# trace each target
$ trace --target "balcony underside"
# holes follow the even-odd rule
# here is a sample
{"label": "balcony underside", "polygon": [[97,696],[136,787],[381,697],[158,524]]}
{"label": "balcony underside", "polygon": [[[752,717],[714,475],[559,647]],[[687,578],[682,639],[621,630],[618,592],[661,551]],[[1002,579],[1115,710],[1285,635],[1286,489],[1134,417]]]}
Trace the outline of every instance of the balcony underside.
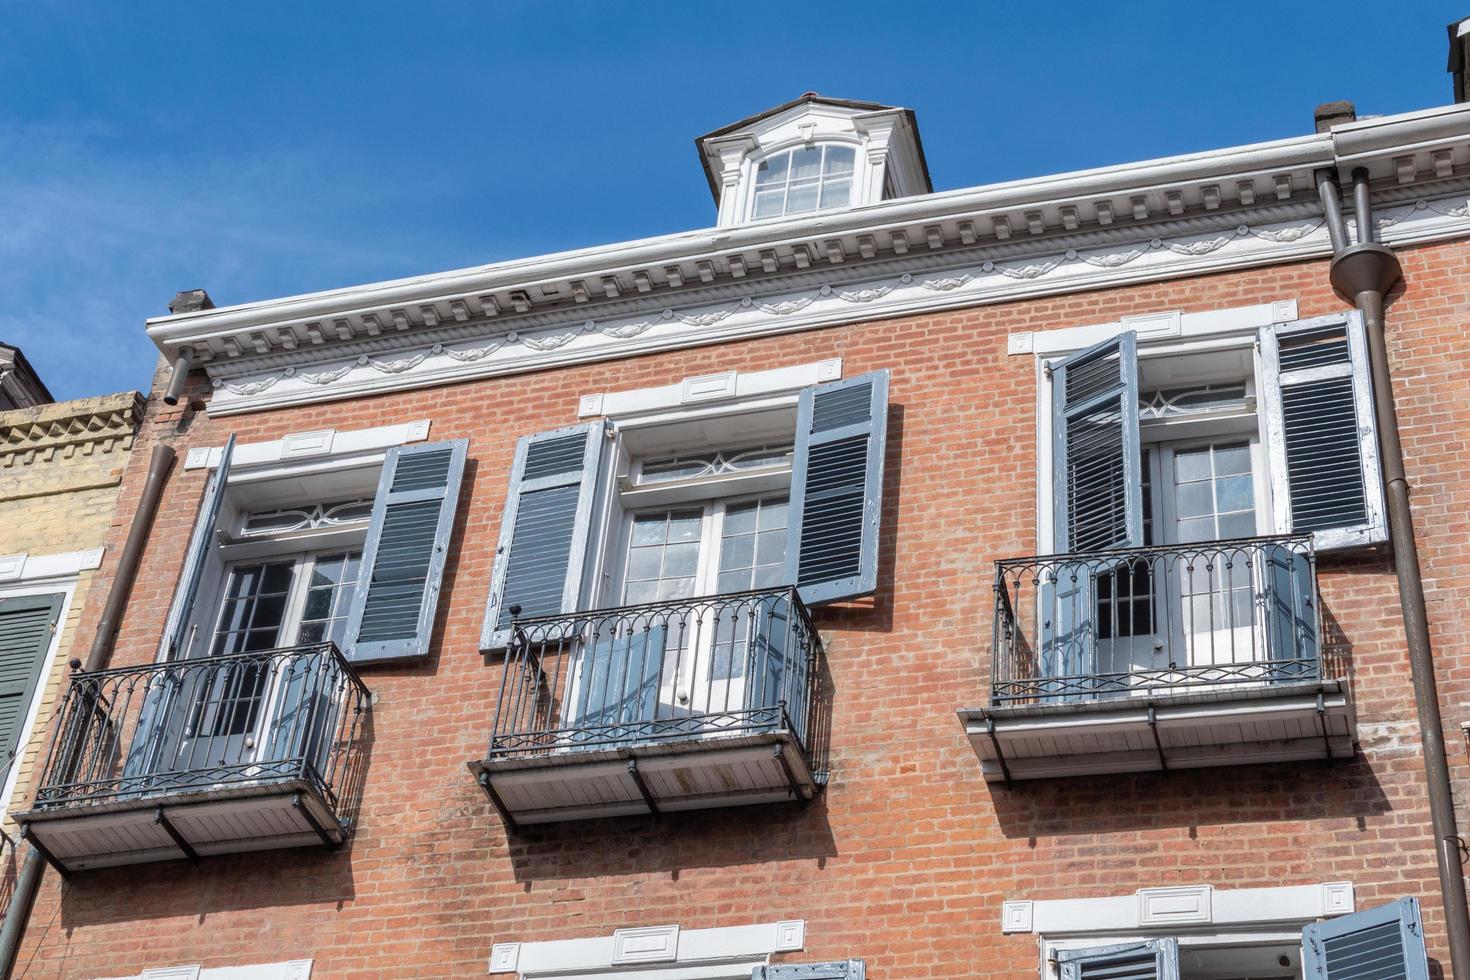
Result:
{"label": "balcony underside", "polygon": [[1344,680],[1311,680],[1225,686],[1172,692],[1165,690],[1082,701],[1023,704],[959,712],[988,782],[1349,757],[1354,753],[1354,716]]}
{"label": "balcony underside", "polygon": [[27,836],[57,868],[69,871],[259,850],[306,846],[334,846],[343,842],[349,833],[308,780],[292,779],[218,786],[33,810],[18,816]]}
{"label": "balcony underside", "polygon": [[502,816],[515,825],[556,822],[605,817],[812,799],[821,787],[795,736],[788,730],[756,733],[686,737],[680,740],[594,749],[573,747],[534,754],[510,754],[469,764]]}

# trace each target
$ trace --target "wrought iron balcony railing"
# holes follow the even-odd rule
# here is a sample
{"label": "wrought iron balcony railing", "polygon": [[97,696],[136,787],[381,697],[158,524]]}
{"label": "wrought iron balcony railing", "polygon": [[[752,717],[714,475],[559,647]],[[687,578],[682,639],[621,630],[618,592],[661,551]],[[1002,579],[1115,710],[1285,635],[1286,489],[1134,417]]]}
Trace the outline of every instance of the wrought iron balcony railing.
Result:
{"label": "wrought iron balcony railing", "polygon": [[1046,704],[1126,697],[1145,692],[1319,679],[1323,676],[1314,554],[1310,536],[1283,536],[1003,560],[996,563],[991,705]]}
{"label": "wrought iron balcony railing", "polygon": [[696,741],[722,735],[787,732],[795,737],[814,773],[825,773],[827,684],[821,639],[795,589],[783,588],[659,602],[514,621],[505,660],[504,678],[496,711],[488,759]]}
{"label": "wrought iron balcony railing", "polygon": [[178,795],[297,782],[319,795],[344,826],[349,824],[359,797],[366,737],[363,717],[370,703],[370,692],[331,642],[224,657],[208,657],[90,672],[74,671],[55,717],[35,801],[35,811],[163,799]]}

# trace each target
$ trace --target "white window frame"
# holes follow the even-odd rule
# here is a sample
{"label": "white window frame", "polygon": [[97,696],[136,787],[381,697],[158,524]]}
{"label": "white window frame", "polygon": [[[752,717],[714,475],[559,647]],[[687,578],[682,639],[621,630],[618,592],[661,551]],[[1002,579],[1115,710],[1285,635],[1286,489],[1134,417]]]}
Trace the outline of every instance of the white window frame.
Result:
{"label": "white window frame", "polygon": [[198,965],[191,965],[149,969],[140,974],[123,977],[108,978],[108,980],[310,980],[313,962],[310,958],[276,963],[233,967],[203,968]]}
{"label": "white window frame", "polygon": [[[880,200],[870,196],[875,177],[881,181],[882,177],[874,175],[877,169],[868,162],[864,146],[860,139],[837,134],[825,134],[809,140],[799,138],[784,140],[763,148],[761,153],[751,155],[743,165],[740,215],[745,222],[767,222],[783,220],[794,217],[808,217],[826,212],[840,210]],[[853,149],[854,159],[847,204],[795,212],[784,211],[780,214],[758,217],[754,215],[757,177],[760,165],[764,162],[805,147],[822,147],[841,146]],[[819,179],[817,186],[819,191],[823,183]]]}
{"label": "white window frame", "polygon": [[[631,452],[628,443],[655,437],[661,427],[698,422],[732,424],[738,433],[739,417],[758,413],[791,412],[794,439],[796,408],[803,388],[843,378],[841,358],[754,372],[729,371],[690,377],[670,385],[581,396],[579,417],[604,417],[610,422],[613,444],[604,455],[604,469],[594,493],[592,524],[580,593],[584,609],[620,604],[621,593],[632,514],[679,504],[679,496],[691,504],[704,504],[715,498],[755,497],[778,493],[783,484],[789,491],[791,465],[664,484],[636,484],[636,468],[641,457],[657,454],[641,448]],[[742,448],[723,440],[707,448]]]}
{"label": "white window frame", "polygon": [[493,945],[487,969],[492,976],[508,974],[520,980],[729,980],[748,980],[755,968],[769,964],[772,954],[801,951],[805,942],[805,920],[788,920],[772,923],[701,929],[683,929],[677,924],[619,929],[609,936],[523,943],[506,942]]}
{"label": "white window frame", "polygon": [[[300,503],[324,503],[359,495],[374,496],[389,448],[427,441],[432,421],[425,419],[406,423],[340,432],[331,429],[292,433],[275,440],[236,444],[215,531],[224,531],[227,541],[214,540],[192,607],[184,611],[187,627],[178,658],[205,653],[195,649],[202,634],[208,633],[207,644],[211,645],[231,566],[243,560],[272,560],[307,551],[362,550],[370,522],[345,526],[299,530],[235,540],[229,537],[241,528],[246,512],[282,505],[280,499],[261,499],[274,482],[309,481],[318,490],[292,499]],[[216,470],[222,458],[223,447],[195,447],[186,456],[185,469]],[[167,650],[159,649],[159,661],[167,657]]]}
{"label": "white window frame", "polygon": [[[1252,350],[1252,373],[1247,380],[1248,394],[1255,393],[1257,432],[1253,437],[1253,464],[1259,534],[1289,534],[1289,493],[1284,448],[1268,431],[1271,401],[1276,395],[1266,380],[1258,339],[1262,327],[1306,328],[1352,317],[1351,313],[1300,320],[1294,299],[1265,304],[1192,314],[1169,311],[1123,318],[1117,322],[1010,335],[1010,353],[1032,355],[1036,381],[1036,426],[1037,450],[1036,521],[1038,555],[1054,553],[1052,398],[1051,365],[1070,354],[1130,329],[1137,332],[1139,361],[1164,357],[1196,355],[1216,351]],[[1317,550],[1349,547],[1372,540],[1374,532],[1329,530],[1312,532]],[[1381,489],[1375,482],[1379,449],[1375,445],[1364,447],[1370,506]],[[1365,397],[1360,387],[1360,412]]]}
{"label": "white window frame", "polygon": [[1209,884],[1143,888],[1131,894],[1075,899],[1004,901],[1001,911],[1002,933],[1036,935],[1039,955],[1038,976],[1043,980],[1059,980],[1054,961],[1058,950],[1114,945],[1168,936],[1178,938],[1181,948],[1227,948],[1245,945],[1299,945],[1303,926],[1312,922],[1356,911],[1354,888],[1352,882],[1329,882],[1313,885],[1231,889],[1218,889]]}

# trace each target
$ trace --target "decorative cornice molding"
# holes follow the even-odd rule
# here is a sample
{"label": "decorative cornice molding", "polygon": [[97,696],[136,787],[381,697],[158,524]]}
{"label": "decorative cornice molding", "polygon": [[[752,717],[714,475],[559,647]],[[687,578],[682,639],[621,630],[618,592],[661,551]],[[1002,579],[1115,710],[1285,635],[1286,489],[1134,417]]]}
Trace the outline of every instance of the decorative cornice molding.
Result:
{"label": "decorative cornice molding", "polygon": [[0,467],[71,457],[79,453],[89,455],[99,450],[106,452],[116,448],[127,449],[131,447],[144,406],[143,397],[135,391],[50,404],[0,413]]}
{"label": "decorative cornice molding", "polygon": [[[1032,245],[1016,244],[973,249],[965,265],[943,265],[935,255],[882,264],[886,274],[865,279],[858,269],[843,279],[829,270],[820,286],[812,275],[802,287],[761,293],[762,283],[687,307],[652,308],[600,318],[543,316],[537,329],[494,331],[487,322],[457,325],[447,338],[427,344],[357,353],[353,357],[299,363],[211,363],[207,368],[215,388],[210,413],[222,415],[500,375],[942,309],[980,305],[1320,257],[1330,254],[1328,236],[1316,204],[1302,203],[1257,208],[1246,214],[1187,218],[1112,231],[1091,231]],[[1405,200],[1402,193],[1384,195],[1398,201],[1381,208],[1376,221],[1380,239],[1396,246],[1470,234],[1470,210],[1464,181],[1439,197]]]}

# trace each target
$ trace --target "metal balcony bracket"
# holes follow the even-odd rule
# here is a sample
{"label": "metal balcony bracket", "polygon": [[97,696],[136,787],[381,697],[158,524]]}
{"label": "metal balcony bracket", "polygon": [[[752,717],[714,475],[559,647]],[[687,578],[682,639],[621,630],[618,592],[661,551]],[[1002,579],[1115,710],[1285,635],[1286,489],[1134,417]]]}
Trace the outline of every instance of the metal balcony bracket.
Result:
{"label": "metal balcony bracket", "polygon": [[628,758],[627,763],[627,771],[634,782],[642,797],[651,815],[658,817],[660,813],[655,800],[650,791],[638,768],[636,758]]}
{"label": "metal balcony bracket", "polygon": [[1168,773],[1169,769],[1158,731],[1155,707],[1151,704],[1147,710],[1147,719],[1158,757],[1161,771]]}
{"label": "metal balcony bracket", "polygon": [[481,771],[478,776],[479,783],[509,831],[514,832],[518,830],[517,823],[493,785],[489,773]]}
{"label": "metal balcony bracket", "polygon": [[1012,781],[1009,769],[1001,744],[998,739],[993,718],[985,716],[986,733],[990,740],[1002,772],[1004,785],[1009,787]]}
{"label": "metal balcony bracket", "polygon": [[777,744],[774,748],[773,756],[778,762],[788,783],[789,788],[794,798],[799,799],[804,806],[811,802],[811,798],[806,796],[802,791],[801,786],[784,752],[784,746]]}
{"label": "metal balcony bracket", "polygon": [[1331,762],[1335,760],[1326,720],[1325,696],[1320,691],[1316,698],[1316,710],[1319,726],[1321,732],[1327,759]]}
{"label": "metal balcony bracket", "polygon": [[304,820],[322,841],[327,848],[332,849],[339,847],[341,842],[334,840],[331,836],[311,812],[309,808],[303,805],[300,793],[295,793],[292,800],[292,808],[299,813]]}
{"label": "metal balcony bracket", "polygon": [[155,809],[154,820],[167,834],[191,864],[198,865],[200,860],[200,856],[169,820],[163,808],[159,807]]}
{"label": "metal balcony bracket", "polygon": [[60,877],[66,880],[69,876],[69,869],[64,865],[31,833],[29,825],[24,825],[21,831],[21,838],[27,842],[49,865],[55,869]]}

